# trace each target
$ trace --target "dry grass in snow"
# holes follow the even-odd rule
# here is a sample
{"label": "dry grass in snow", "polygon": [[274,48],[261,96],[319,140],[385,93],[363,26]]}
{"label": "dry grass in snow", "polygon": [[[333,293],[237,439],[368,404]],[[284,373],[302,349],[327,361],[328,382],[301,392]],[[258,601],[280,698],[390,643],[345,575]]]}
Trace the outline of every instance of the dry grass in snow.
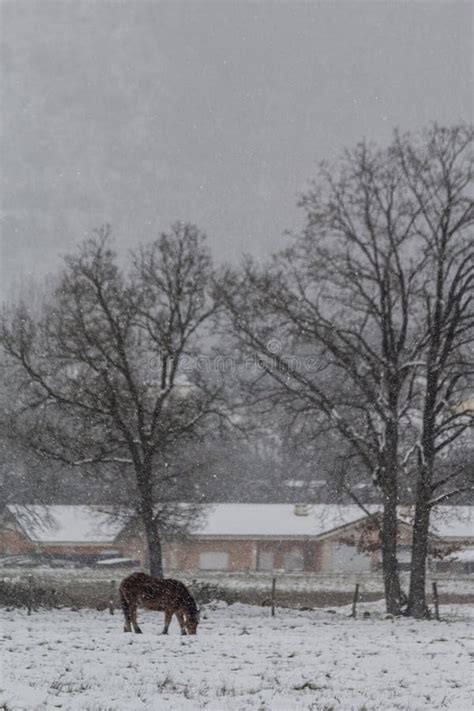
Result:
{"label": "dry grass in snow", "polygon": [[[174,620],[168,636],[161,636],[162,617],[161,613],[140,612],[144,635],[123,634],[121,616],[89,610],[40,611],[28,617],[24,610],[0,610],[0,635],[2,670],[0,685],[0,707],[9,711],[66,709],[80,711],[192,711],[203,708],[212,711],[293,711],[311,709],[318,711],[407,711],[443,709],[466,711],[472,707],[468,619],[474,612],[469,606],[451,607],[443,622],[384,619],[380,603],[361,605],[361,618],[351,620],[348,609],[305,611],[279,610],[273,619],[266,608],[219,604],[206,607],[197,637],[180,637]],[[371,610],[370,617],[362,617],[363,610]]]}

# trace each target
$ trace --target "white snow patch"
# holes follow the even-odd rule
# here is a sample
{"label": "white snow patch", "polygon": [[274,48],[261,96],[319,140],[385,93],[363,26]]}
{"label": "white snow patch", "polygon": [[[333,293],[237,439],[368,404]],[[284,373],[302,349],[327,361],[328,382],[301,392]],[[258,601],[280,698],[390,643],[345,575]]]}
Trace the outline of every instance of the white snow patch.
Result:
{"label": "white snow patch", "polygon": [[175,620],[168,636],[161,636],[162,614],[139,612],[144,635],[123,634],[121,616],[89,610],[40,611],[29,618],[23,610],[0,610],[0,632],[3,668],[0,686],[0,707],[5,704],[9,711],[47,711],[57,708],[73,711],[194,711],[205,708],[211,711],[283,711],[296,710],[379,711],[415,711],[441,709],[468,711],[471,703],[468,619],[473,617],[474,607],[453,605],[445,622],[384,619],[383,606],[378,603],[361,606],[371,616],[351,619],[346,608],[335,612],[277,610],[277,617],[270,617],[268,609],[220,603],[204,609],[197,637],[180,637]]}

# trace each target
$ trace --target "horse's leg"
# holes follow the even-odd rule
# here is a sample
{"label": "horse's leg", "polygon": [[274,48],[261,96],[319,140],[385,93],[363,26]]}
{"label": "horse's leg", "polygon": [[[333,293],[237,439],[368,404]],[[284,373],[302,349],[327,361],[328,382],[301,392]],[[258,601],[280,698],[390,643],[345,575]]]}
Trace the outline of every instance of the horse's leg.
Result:
{"label": "horse's leg", "polygon": [[165,611],[165,622],[162,634],[168,634],[168,629],[172,618],[173,612],[168,609],[166,610]]}
{"label": "horse's leg", "polygon": [[130,609],[129,604],[124,594],[121,593],[120,598],[121,596],[121,604],[124,617],[125,621],[124,628],[124,632],[131,632],[131,622]]}
{"label": "horse's leg", "polygon": [[138,625],[137,620],[137,611],[138,605],[134,605],[131,610],[131,619],[133,627],[135,633],[142,633],[142,631]]}
{"label": "horse's leg", "polygon": [[187,635],[187,632],[185,627],[184,616],[182,611],[176,611],[175,613],[179,623],[181,630],[181,635]]}

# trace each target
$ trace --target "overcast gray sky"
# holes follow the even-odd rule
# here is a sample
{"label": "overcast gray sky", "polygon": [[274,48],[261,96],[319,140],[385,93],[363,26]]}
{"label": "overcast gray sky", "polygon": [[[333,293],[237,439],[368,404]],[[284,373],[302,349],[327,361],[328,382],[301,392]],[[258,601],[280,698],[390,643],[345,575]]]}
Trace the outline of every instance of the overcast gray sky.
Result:
{"label": "overcast gray sky", "polygon": [[363,137],[386,143],[394,127],[417,129],[434,120],[444,123],[473,120],[473,4],[464,2],[226,2],[88,1],[1,1],[2,78],[1,131],[1,269],[4,295],[14,282],[56,270],[59,257],[104,222],[111,222],[119,250],[152,239],[176,219],[194,222],[207,233],[216,258],[234,260],[244,251],[263,256],[282,244],[282,232],[300,224],[296,201],[323,158],[331,158]]}

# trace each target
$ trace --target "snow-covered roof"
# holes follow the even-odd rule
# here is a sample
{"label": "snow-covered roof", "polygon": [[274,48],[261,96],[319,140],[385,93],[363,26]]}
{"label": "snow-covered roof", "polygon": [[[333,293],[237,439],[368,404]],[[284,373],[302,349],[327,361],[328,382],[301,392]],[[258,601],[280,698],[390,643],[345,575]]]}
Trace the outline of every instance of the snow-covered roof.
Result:
{"label": "snow-covered roof", "polygon": [[[307,515],[296,515],[294,504],[236,504],[217,504],[209,507],[207,518],[193,531],[195,535],[210,536],[321,536],[333,530],[365,518],[365,514],[357,505],[345,505],[325,504],[309,505]],[[431,533],[444,538],[474,538],[474,507],[466,506],[439,506],[432,513]],[[382,511],[379,505],[366,505],[367,511],[372,514]],[[412,517],[400,513],[400,519],[408,523],[412,523]]]}
{"label": "snow-covered roof", "polygon": [[[207,536],[320,536],[336,528],[352,523],[365,517],[364,512],[356,505],[349,506],[329,505],[314,505],[308,506],[306,515],[295,515],[295,504],[236,504],[217,504],[209,507],[208,515],[200,525],[192,532],[196,535]],[[377,507],[371,507],[376,513]]]}
{"label": "snow-covered roof", "polygon": [[449,560],[457,561],[462,562],[474,562],[474,548],[466,548],[466,549],[456,552],[449,556]]}
{"label": "snow-covered roof", "polygon": [[119,517],[111,515],[104,507],[80,505],[51,505],[47,506],[33,505],[26,506],[14,505],[7,505],[8,510],[13,515],[31,540],[40,543],[105,543],[112,542],[123,528],[124,520]]}
{"label": "snow-covered roof", "polygon": [[[452,506],[446,505],[434,508],[431,513],[430,520],[430,532],[435,535],[442,538],[456,538],[463,539],[474,538],[474,506]],[[413,523],[413,508],[408,515],[401,514],[401,518],[409,523]]]}
{"label": "snow-covered roof", "polygon": [[[316,537],[325,535],[336,529],[366,518],[364,513],[357,505],[333,505],[329,504],[307,505],[307,515],[297,515],[294,511],[302,509],[292,504],[261,504],[223,503],[204,507],[205,514],[192,532],[195,536],[274,537]],[[32,540],[43,543],[111,543],[125,526],[126,518],[111,516],[104,507],[75,505],[25,506],[8,505],[8,508]],[[431,532],[441,538],[474,539],[474,506],[441,506],[433,510]],[[404,510],[400,512],[400,519],[410,524],[413,518],[408,511]],[[372,514],[380,512],[380,506],[369,505],[365,508]]]}
{"label": "snow-covered roof", "polygon": [[433,510],[431,518],[432,522],[432,532],[443,537],[474,538],[474,507],[470,506],[441,506]]}

